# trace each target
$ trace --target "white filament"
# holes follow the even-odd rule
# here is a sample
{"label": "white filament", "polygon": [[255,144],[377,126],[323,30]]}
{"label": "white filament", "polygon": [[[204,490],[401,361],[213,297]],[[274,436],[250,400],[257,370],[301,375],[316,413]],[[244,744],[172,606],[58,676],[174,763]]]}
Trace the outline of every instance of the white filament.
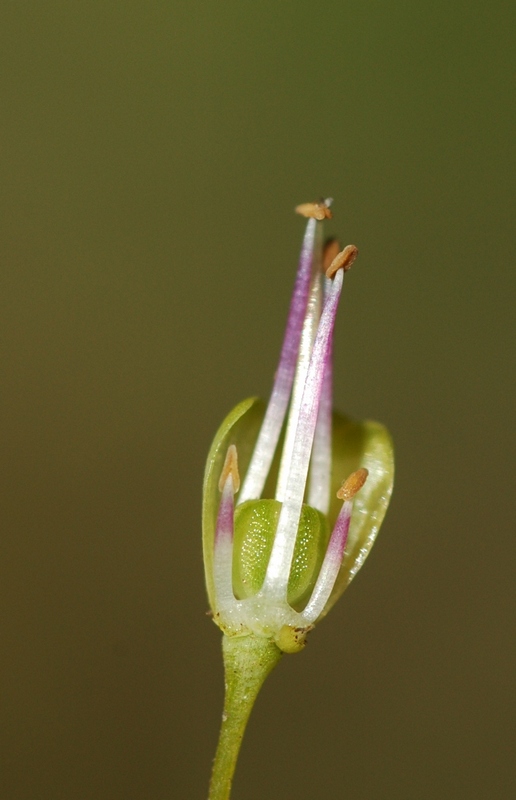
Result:
{"label": "white filament", "polygon": [[218,516],[214,552],[213,570],[215,591],[218,607],[235,600],[233,591],[232,580],[233,543],[234,494],[233,476],[229,474],[223,487]]}
{"label": "white filament", "polygon": [[[317,423],[314,438],[310,467],[308,495],[307,503],[325,514],[329,512],[330,498],[332,451],[332,352],[326,361]],[[330,279],[325,278],[324,285],[324,296],[327,297],[332,283]]]}
{"label": "white filament", "polygon": [[301,336],[297,367],[293,387],[288,418],[277,483],[275,496],[280,502],[284,501],[289,471],[292,457],[306,379],[320,315],[321,297],[321,286],[318,271],[313,280]]}
{"label": "white filament", "polygon": [[297,534],[317,417],[318,406],[328,346],[330,342],[343,279],[343,273],[341,269],[336,275],[326,301],[320,321],[305,383],[299,418],[290,463],[285,494],[279,517],[277,529],[262,591],[271,596],[286,598],[291,565]]}
{"label": "white filament", "polygon": [[[271,396],[262,425],[243,484],[239,494],[238,505],[250,499],[258,499],[261,495],[272,463],[284,420],[291,392],[293,376],[293,364],[289,361],[285,361],[282,354]],[[309,219],[307,225],[303,242],[301,259],[310,258],[314,248],[317,226],[316,219]]]}
{"label": "white filament", "polygon": [[[330,540],[316,583],[309,601],[302,614],[308,625],[314,623],[322,612],[330,596],[341,568],[344,542],[337,543]],[[345,531],[340,530],[340,536],[346,538],[353,506],[352,499],[344,502],[338,522]]]}

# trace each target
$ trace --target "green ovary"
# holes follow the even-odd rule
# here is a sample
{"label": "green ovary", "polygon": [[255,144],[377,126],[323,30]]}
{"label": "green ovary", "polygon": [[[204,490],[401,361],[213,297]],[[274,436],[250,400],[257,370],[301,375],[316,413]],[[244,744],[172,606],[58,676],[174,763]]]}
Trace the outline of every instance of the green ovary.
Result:
{"label": "green ovary", "polygon": [[[235,524],[233,570],[233,588],[238,599],[242,599],[256,594],[263,584],[277,526],[281,505],[279,501],[271,499],[247,501],[235,509]],[[329,526],[326,518],[320,511],[303,504],[288,586],[288,603],[298,610],[304,607],[311,594],[320,569],[329,538]]]}

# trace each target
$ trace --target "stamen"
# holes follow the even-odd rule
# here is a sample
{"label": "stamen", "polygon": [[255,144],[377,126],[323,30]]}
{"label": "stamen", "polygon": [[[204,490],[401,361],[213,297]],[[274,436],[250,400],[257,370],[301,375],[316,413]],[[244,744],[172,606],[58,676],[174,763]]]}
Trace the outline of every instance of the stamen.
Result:
{"label": "stamen", "polygon": [[326,276],[332,279],[339,269],[344,269],[345,272],[349,270],[356,259],[358,255],[358,248],[353,245],[348,245],[335,257],[326,271]]}
{"label": "stamen", "polygon": [[[296,434],[305,383],[320,315],[321,303],[321,253],[320,240],[314,246],[313,279],[302,330],[296,370],[291,399],[275,495],[276,499],[283,502]],[[317,232],[321,234],[320,225]]]}
{"label": "stamen", "polygon": [[[330,500],[332,432],[332,394],[333,390],[332,367],[332,344],[330,344],[329,350],[324,370],[324,376],[319,408],[319,413],[314,438],[310,467],[308,496],[307,503],[327,515],[329,508]],[[335,237],[326,240],[323,250],[322,261],[322,270],[324,274],[341,250],[339,242]],[[331,286],[331,279],[325,278],[325,287],[324,296],[327,296]]]}
{"label": "stamen", "polygon": [[232,479],[233,492],[237,493],[240,487],[240,478],[238,468],[238,463],[237,450],[235,445],[229,445],[219,483],[219,491],[223,491],[228,476],[231,475]]}
{"label": "stamen", "polygon": [[[333,378],[332,357],[333,345],[330,341],[324,369],[324,375],[319,405],[319,409],[313,444],[310,464],[309,483],[307,502],[311,506],[319,510],[324,514],[328,513],[330,501],[331,468],[332,448],[332,408]],[[325,297],[327,297],[331,286],[331,281],[325,277]]]}
{"label": "stamen", "polygon": [[284,501],[281,509],[275,538],[262,590],[282,600],[286,599],[288,581],[298,528],[317,418],[325,365],[331,343],[337,307],[341,292],[344,273],[341,269],[336,275],[325,303],[313,349],[305,385],[291,460]]}
{"label": "stamen", "polygon": [[366,482],[368,475],[368,470],[363,467],[354,472],[345,480],[337,493],[337,497],[345,501],[334,526],[320,572],[310,599],[302,614],[307,623],[312,624],[322,612],[331,594],[341,566],[348,537],[354,497]]}
{"label": "stamen", "polygon": [[332,213],[329,207],[331,203],[331,199],[326,200],[322,200],[318,202],[306,203],[296,206],[295,212],[303,216],[309,218],[313,218],[320,221],[332,218]]}
{"label": "stamen", "polygon": [[347,501],[353,499],[357,492],[362,488],[366,481],[369,473],[366,468],[360,468],[360,469],[352,473],[343,483],[337,493],[337,497],[342,500]]}
{"label": "stamen", "polygon": [[234,493],[238,491],[239,479],[237,460],[237,451],[235,445],[229,445],[219,484],[219,488],[222,493],[218,513],[215,537],[213,571],[215,591],[219,607],[235,600],[232,585],[232,568],[234,524]]}
{"label": "stamen", "polygon": [[286,412],[294,378],[302,328],[308,301],[312,272],[313,257],[317,223],[315,218],[311,218],[307,223],[294,290],[291,302],[285,335],[271,396],[253,454],[243,484],[239,497],[239,504],[251,499],[260,498],[274,455]]}
{"label": "stamen", "polygon": [[348,536],[353,504],[352,500],[346,500],[343,505],[335,524],[316,583],[309,601],[302,613],[303,619],[309,624],[315,622],[322,612],[331,594],[340,569]]}

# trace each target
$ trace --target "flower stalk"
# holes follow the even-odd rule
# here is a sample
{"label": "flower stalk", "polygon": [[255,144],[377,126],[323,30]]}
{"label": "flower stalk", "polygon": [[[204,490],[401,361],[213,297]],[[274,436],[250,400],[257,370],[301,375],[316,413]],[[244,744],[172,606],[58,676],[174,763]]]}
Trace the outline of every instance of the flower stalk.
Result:
{"label": "flower stalk", "polygon": [[227,800],[230,796],[232,780],[240,748],[248,719],[257,696],[267,676],[281,659],[282,651],[272,642],[266,638],[253,636],[235,637],[223,636],[223,653],[225,672],[225,697],[219,741],[214,762],[209,795],[209,800]]}

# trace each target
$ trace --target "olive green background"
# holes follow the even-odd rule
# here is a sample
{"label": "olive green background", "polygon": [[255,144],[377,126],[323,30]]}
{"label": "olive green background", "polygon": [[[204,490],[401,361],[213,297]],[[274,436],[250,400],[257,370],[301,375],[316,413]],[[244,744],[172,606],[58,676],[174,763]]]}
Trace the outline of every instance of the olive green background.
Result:
{"label": "olive green background", "polygon": [[301,655],[286,657],[266,684],[250,723],[235,781],[234,800],[352,798],[356,800],[466,800],[515,796],[514,584],[515,580],[514,395],[514,50],[515,7],[513,2],[295,2],[238,0],[185,2],[3,2],[0,11],[0,235],[1,456],[0,619],[0,798],[7,800],[158,800],[204,798],[221,714],[223,686],[219,634],[205,614],[200,532],[200,493],[204,460],[214,433],[227,411],[245,396],[270,392],[303,228],[292,207],[324,194],[335,198],[331,231],[360,247],[360,257],[347,280],[336,333],[336,406],[347,413],[381,419],[391,428],[397,448],[397,479],[392,507],[367,565]]}

